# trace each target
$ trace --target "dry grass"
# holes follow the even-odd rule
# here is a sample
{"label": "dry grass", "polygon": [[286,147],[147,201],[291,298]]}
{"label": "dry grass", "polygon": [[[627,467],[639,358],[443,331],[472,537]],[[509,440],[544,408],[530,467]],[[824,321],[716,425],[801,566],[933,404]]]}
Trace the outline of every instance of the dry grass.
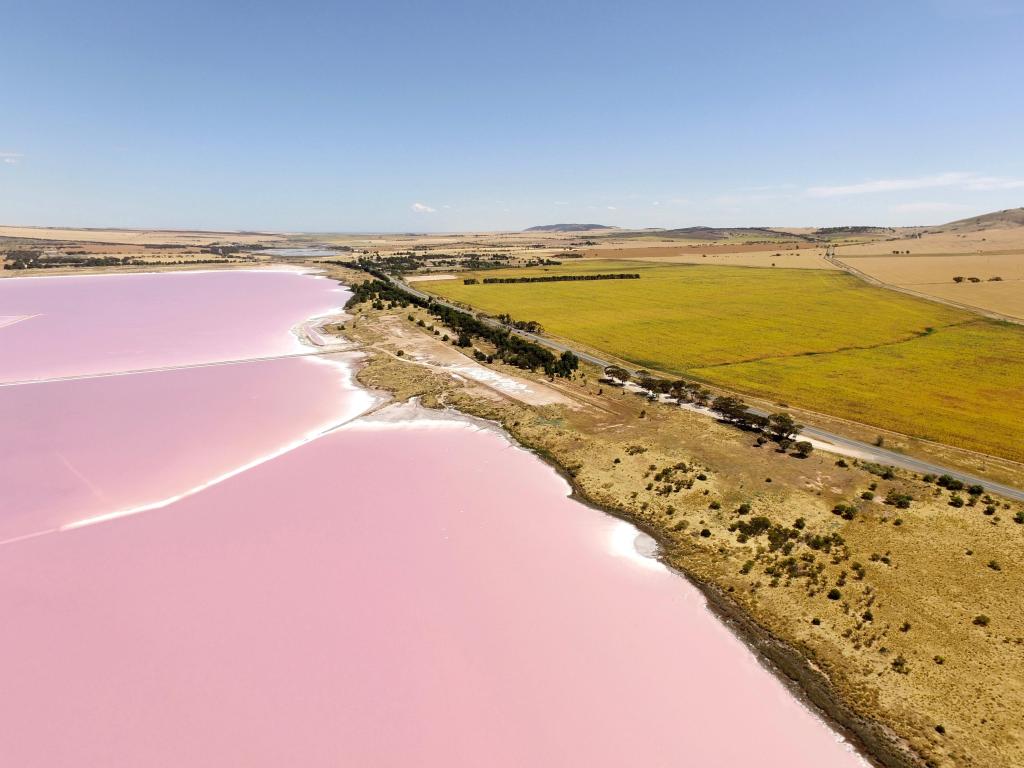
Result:
{"label": "dry grass", "polygon": [[[911,289],[920,293],[1019,318],[1024,319],[1024,249],[1016,253],[994,253],[954,254],[937,256],[842,257],[844,262],[868,275],[889,284]],[[953,282],[955,276],[978,278],[981,282],[974,283],[966,279],[960,283]],[[998,276],[1002,281],[989,280]]]}

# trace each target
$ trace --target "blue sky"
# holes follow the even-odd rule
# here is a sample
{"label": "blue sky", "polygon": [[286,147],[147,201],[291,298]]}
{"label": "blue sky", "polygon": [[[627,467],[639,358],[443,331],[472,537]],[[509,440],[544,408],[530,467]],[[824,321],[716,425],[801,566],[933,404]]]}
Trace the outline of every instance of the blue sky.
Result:
{"label": "blue sky", "polygon": [[424,231],[512,229],[562,220],[632,226],[901,224],[930,223],[1024,204],[1024,4],[1017,0],[786,1],[478,2],[154,2],[38,1],[4,4],[0,40],[0,223],[89,226],[238,228],[319,231]]}

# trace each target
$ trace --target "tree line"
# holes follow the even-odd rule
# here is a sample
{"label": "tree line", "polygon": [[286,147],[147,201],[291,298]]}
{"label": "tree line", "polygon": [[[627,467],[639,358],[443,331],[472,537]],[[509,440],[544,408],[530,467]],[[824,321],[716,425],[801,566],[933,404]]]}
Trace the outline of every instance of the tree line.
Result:
{"label": "tree line", "polygon": [[[164,260],[149,260],[142,258],[128,256],[124,257],[92,255],[78,255],[83,252],[47,255],[37,251],[16,250],[1,254],[6,260],[4,268],[10,270],[82,267],[156,266],[195,264],[222,264],[226,261],[221,258],[190,258],[176,261]],[[240,256],[233,261],[247,261],[254,260],[253,256]]]}
{"label": "tree line", "polygon": [[[481,279],[483,284],[531,283],[600,280],[639,279],[641,275],[633,273],[617,273],[614,274],[555,275],[539,276],[503,277],[504,278],[490,277]],[[465,284],[471,284],[469,280],[465,280]]]}
{"label": "tree line", "polygon": [[494,356],[513,366],[533,371],[541,368],[549,376],[570,377],[579,365],[578,357],[567,350],[557,357],[548,349],[512,333],[508,329],[483,322],[469,313],[412,294],[383,279],[383,274],[364,267],[375,278],[352,287],[353,294],[345,306],[349,308],[360,303],[371,302],[374,308],[383,309],[386,304],[406,307],[410,304],[423,308],[458,335],[458,346],[471,347],[473,338],[483,339],[493,344],[496,350]]}

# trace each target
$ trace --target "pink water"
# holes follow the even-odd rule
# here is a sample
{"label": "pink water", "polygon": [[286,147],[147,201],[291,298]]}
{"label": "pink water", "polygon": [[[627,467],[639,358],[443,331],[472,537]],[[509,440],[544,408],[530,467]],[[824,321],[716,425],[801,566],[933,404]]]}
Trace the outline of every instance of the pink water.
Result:
{"label": "pink water", "polygon": [[63,525],[88,517],[159,503],[196,488],[210,480],[272,454],[285,445],[317,433],[351,415],[344,367],[308,358],[288,358],[118,376],[65,380],[0,387],[0,499],[0,541]]}
{"label": "pink water", "polygon": [[[696,589],[635,551],[633,528],[567,498],[567,486],[549,467],[493,432],[421,416],[395,423],[363,418],[305,443],[303,429],[322,418],[344,421],[367,405],[366,395],[339,382],[337,370],[302,359],[276,362],[0,387],[4,452],[23,463],[0,484],[0,515],[60,529],[0,546],[0,680],[0,765],[25,766],[646,766],[863,766],[829,729],[793,698],[706,609]],[[193,488],[204,466],[223,479],[167,505],[123,517],[71,482],[65,494],[17,478],[63,476],[47,445],[72,455],[81,475],[128,504]],[[226,393],[260,392],[258,405],[241,406]],[[220,472],[251,454],[267,457],[238,472]],[[319,310],[315,295],[286,327]],[[32,314],[30,309],[0,307],[2,314]],[[181,284],[150,276],[170,292]],[[161,476],[165,462],[177,463],[177,470]]]}
{"label": "pink water", "polygon": [[0,279],[0,382],[27,380],[205,363],[301,352],[305,350],[290,329],[305,318],[326,313],[344,303],[345,295],[333,281],[311,277],[296,270],[248,270]]}

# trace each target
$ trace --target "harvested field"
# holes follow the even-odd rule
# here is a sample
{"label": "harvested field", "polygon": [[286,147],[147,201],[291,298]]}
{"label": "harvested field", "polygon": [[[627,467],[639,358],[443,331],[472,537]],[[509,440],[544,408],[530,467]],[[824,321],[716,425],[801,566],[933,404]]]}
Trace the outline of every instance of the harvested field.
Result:
{"label": "harvested field", "polygon": [[812,248],[805,244],[798,249],[788,244],[773,247],[764,245],[710,244],[637,247],[605,247],[585,250],[586,256],[596,258],[648,261],[667,264],[704,264],[769,268],[836,269],[823,258],[824,251],[819,248]]}
{"label": "harvested field", "polygon": [[[908,256],[866,257],[843,257],[842,262],[883,282],[947,300],[1024,319],[1024,249],[1018,252]],[[959,283],[953,281],[957,275],[966,279]],[[981,282],[971,282],[972,277],[976,278]]]}

